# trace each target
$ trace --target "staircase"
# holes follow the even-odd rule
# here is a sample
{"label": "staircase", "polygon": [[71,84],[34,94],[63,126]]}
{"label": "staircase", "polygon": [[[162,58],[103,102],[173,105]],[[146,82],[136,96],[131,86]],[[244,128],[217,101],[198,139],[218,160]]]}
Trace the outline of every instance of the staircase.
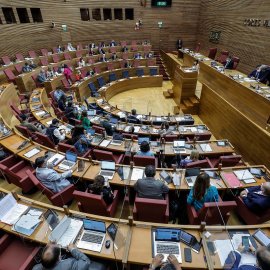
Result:
{"label": "staircase", "polygon": [[176,114],[180,113],[180,111],[181,109],[184,114],[193,114],[197,115],[198,114],[199,106],[199,100],[195,95],[194,97],[190,97],[186,99],[182,100],[182,103],[181,101],[180,106],[175,106],[174,109],[174,113]]}
{"label": "staircase", "polygon": [[170,80],[169,79],[169,77],[167,73],[166,72],[164,65],[163,66],[162,61],[160,57],[159,51],[154,51],[154,56],[156,59],[156,65],[159,66],[159,74],[163,76],[163,80],[166,81]]}

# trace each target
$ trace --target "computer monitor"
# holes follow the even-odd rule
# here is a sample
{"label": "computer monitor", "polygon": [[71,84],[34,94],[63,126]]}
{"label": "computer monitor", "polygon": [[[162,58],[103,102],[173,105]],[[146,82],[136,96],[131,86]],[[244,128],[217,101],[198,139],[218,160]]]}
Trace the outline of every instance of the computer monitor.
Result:
{"label": "computer monitor", "polygon": [[138,143],[139,145],[144,141],[148,142],[149,144],[149,137],[139,137],[138,139]]}

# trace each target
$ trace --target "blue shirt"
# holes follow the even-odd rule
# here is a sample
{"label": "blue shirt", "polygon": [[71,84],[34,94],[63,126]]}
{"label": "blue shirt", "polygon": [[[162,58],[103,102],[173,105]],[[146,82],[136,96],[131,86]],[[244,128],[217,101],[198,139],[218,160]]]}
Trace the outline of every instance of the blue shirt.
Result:
{"label": "blue shirt", "polygon": [[193,204],[195,208],[196,212],[197,211],[202,207],[205,202],[217,202],[219,201],[218,192],[216,187],[212,186],[213,187],[207,188],[206,193],[206,194],[202,200],[200,201],[195,200],[193,196],[193,187],[192,187],[188,197],[187,202],[189,204]]}
{"label": "blue shirt", "polygon": [[153,152],[149,151],[145,152],[139,151],[135,154],[141,156],[154,156]]}
{"label": "blue shirt", "polygon": [[57,102],[63,94],[64,95],[65,95],[63,91],[55,91],[54,93],[54,97],[56,100]]}
{"label": "blue shirt", "polygon": [[81,154],[83,154],[88,151],[91,145],[90,139],[89,141],[85,136],[86,135],[81,134],[78,140],[76,141],[71,142],[73,143],[77,151]]}

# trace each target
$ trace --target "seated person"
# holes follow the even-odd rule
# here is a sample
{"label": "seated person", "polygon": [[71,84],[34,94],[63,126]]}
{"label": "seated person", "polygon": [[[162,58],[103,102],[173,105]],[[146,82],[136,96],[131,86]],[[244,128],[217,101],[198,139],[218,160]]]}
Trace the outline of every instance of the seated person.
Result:
{"label": "seated person", "polygon": [[105,43],[103,42],[102,41],[99,45],[99,47],[105,47]]}
{"label": "seated person", "polygon": [[111,58],[113,61],[118,59],[116,52],[115,54],[114,52]]}
{"label": "seated person", "polygon": [[84,128],[82,125],[76,125],[74,129],[72,135],[72,145],[74,145],[76,149],[80,154],[81,155],[85,154],[90,148],[91,147],[91,143],[84,134],[85,129]]}
{"label": "seated person", "polygon": [[147,45],[147,43],[148,45],[147,40],[144,40],[142,43],[142,45]]}
{"label": "seated person", "polygon": [[62,49],[60,45],[58,45],[57,48],[57,53],[61,53],[62,51]]}
{"label": "seated person", "polygon": [[68,51],[74,51],[76,49],[72,47],[74,46],[71,45],[71,43],[68,43],[67,48]]}
{"label": "seated person", "polygon": [[89,69],[87,72],[86,76],[88,77],[88,76],[92,77],[94,75],[94,71],[90,68]]}
{"label": "seated person", "polygon": [[139,52],[134,55],[134,59],[141,59],[142,57],[140,52]]}
{"label": "seated person", "polygon": [[153,55],[150,51],[149,53],[145,55],[145,58],[153,58]]}
{"label": "seated person", "polygon": [[72,173],[75,168],[75,166],[70,170],[63,173],[59,173],[52,169],[52,164],[47,164],[47,159],[43,156],[41,157],[37,157],[35,161],[36,175],[37,179],[46,187],[56,194],[58,193],[73,183],[73,180],[68,180],[67,178],[72,176]]}
{"label": "seated person", "polygon": [[34,69],[38,67],[36,66],[38,65],[34,64],[33,60],[30,60],[30,64],[28,65],[32,68],[30,69]]}
{"label": "seated person", "polygon": [[180,168],[185,168],[187,163],[190,163],[195,162],[199,160],[199,154],[198,150],[192,150],[190,156],[187,156],[184,160],[183,158],[180,162]]}
{"label": "seated person", "polygon": [[229,54],[227,57],[226,63],[224,64],[224,68],[227,69],[233,69],[234,63],[234,62]]}
{"label": "seated person", "polygon": [[47,79],[52,79],[55,75],[52,67],[48,67],[47,74],[46,72]]}
{"label": "seated person", "polygon": [[38,132],[45,133],[46,129],[44,129],[43,131],[41,123],[40,125],[39,123],[36,127],[34,124],[30,123],[29,122],[29,115],[25,114],[23,114],[21,115],[22,123],[21,121],[20,125],[26,127],[31,133],[35,133],[36,131]]}
{"label": "seated person", "polygon": [[83,126],[86,130],[88,130],[86,129],[91,127],[91,123],[88,117],[87,112],[88,111],[84,111],[80,114],[82,115],[79,115],[78,119],[81,120]]}
{"label": "seated person", "polygon": [[159,134],[163,135],[164,136],[168,135],[172,135],[174,134],[172,130],[169,129],[169,125],[168,122],[163,122],[161,125],[159,132]]}
{"label": "seated person", "polygon": [[200,66],[198,61],[200,61],[198,59],[194,59],[194,63],[192,67],[192,70],[197,71],[199,73]]}
{"label": "seated person", "polygon": [[25,62],[24,66],[22,68],[22,73],[27,73],[31,71],[32,71],[32,67],[30,66],[28,62]]}
{"label": "seated person", "polygon": [[52,123],[46,130],[46,133],[45,133],[56,146],[60,141],[66,140],[65,139],[65,130],[59,130],[59,121],[58,119],[54,119],[53,118]]}
{"label": "seated person", "polygon": [[60,98],[59,98],[57,103],[58,107],[61,111],[65,111],[66,107],[65,103],[66,105],[66,99],[65,95],[61,95]]}
{"label": "seated person", "polygon": [[247,188],[240,193],[240,195],[248,209],[256,214],[259,214],[269,209],[270,207],[270,182],[266,182],[261,185]]}
{"label": "seated person", "polygon": [[65,111],[65,115],[69,121],[69,124],[75,126],[75,119],[77,119],[76,115],[75,114],[76,110],[73,106],[73,102],[72,101],[68,101],[68,103]]}
{"label": "seated person", "polygon": [[108,113],[105,117],[105,120],[101,122],[103,127],[103,129],[104,127],[108,136],[112,136],[114,131],[115,131],[115,128],[110,122],[111,117]]}
{"label": "seated person", "polygon": [[269,77],[270,72],[270,68],[265,65],[262,65],[260,68],[260,76],[257,80],[260,82],[264,83],[266,80],[270,80]]}
{"label": "seated person", "polygon": [[257,250],[251,245],[249,245],[249,249],[248,253],[252,253],[256,255],[257,261],[257,265],[256,265],[249,263],[249,264],[246,262],[239,267],[242,258],[242,254],[244,253],[245,246],[241,245],[243,244],[241,243],[238,248],[237,250],[233,251],[230,252],[225,262],[223,269],[242,270],[269,270],[270,268],[270,248],[264,247],[265,246],[260,246]]}
{"label": "seated person", "polygon": [[90,48],[89,53],[89,55],[95,55],[96,54],[93,48]]}
{"label": "seated person", "polygon": [[195,182],[193,187],[192,187],[188,197],[187,202],[189,204],[193,204],[195,208],[196,211],[200,210],[200,209],[206,201],[207,202],[218,202],[219,200],[218,192],[216,187],[212,186],[210,186],[210,178],[208,174],[204,173],[198,175]]}
{"label": "seated person", "polygon": [[156,173],[156,171],[155,167],[151,165],[147,165],[145,168],[145,174],[146,178],[142,179],[138,179],[134,185],[134,189],[138,192],[138,197],[142,198],[157,199],[164,200],[164,198],[163,194],[165,194],[169,192],[169,190],[168,186],[161,181],[154,178]]}
{"label": "seated person", "polygon": [[132,67],[129,62],[130,61],[126,60],[125,67],[126,68],[131,68]]}
{"label": "seated person", "polygon": [[144,141],[143,141],[140,146],[140,151],[137,152],[136,155],[143,156],[154,156],[154,153],[150,151],[150,147],[148,142]]}
{"label": "seated person", "polygon": [[60,74],[64,72],[64,64],[63,63],[58,67],[57,71],[59,75]]}
{"label": "seated person", "polygon": [[99,48],[98,51],[99,54],[105,54],[104,50],[101,48]]}
{"label": "seated person", "polygon": [[54,97],[57,102],[59,100],[61,96],[65,96],[65,100],[66,99],[66,95],[65,94],[62,90],[61,86],[57,86],[55,92],[54,93]]}
{"label": "seated person", "polygon": [[110,47],[115,47],[116,46],[116,42],[115,44],[114,40],[113,40],[109,43]]}
{"label": "seated person", "polygon": [[161,265],[163,270],[182,270],[182,269],[175,255],[171,254],[167,257],[167,260],[166,265],[163,266],[162,265],[163,263],[164,255],[162,254],[157,254],[152,260],[152,262],[150,266],[149,265],[149,270],[157,269],[161,269]]}
{"label": "seated person", "polygon": [[79,60],[78,66],[80,67],[78,68],[85,67],[85,61],[84,61],[82,56]]}
{"label": "seated person", "polygon": [[81,81],[85,78],[84,77],[80,70],[78,70],[76,74],[76,79],[77,81]]}
{"label": "seated person", "polygon": [[89,46],[90,49],[93,48],[91,49],[95,48],[95,44],[94,43],[90,43]]}
{"label": "seated person", "polygon": [[260,69],[261,65],[257,65],[255,70],[252,71],[248,76],[248,78],[255,79],[259,79],[260,75]]}
{"label": "seated person", "polygon": [[40,72],[37,77],[37,81],[40,85],[41,84],[45,81],[47,80],[44,69],[41,69]]}
{"label": "seated person", "polygon": [[109,180],[107,186],[104,186],[105,180],[103,176],[101,175],[99,175],[95,177],[93,184],[89,184],[88,187],[88,192],[93,194],[100,195],[101,195],[106,204],[109,205],[113,202],[114,198],[113,192],[112,191],[109,185]]}
{"label": "seated person", "polygon": [[128,51],[128,49],[126,45],[122,48],[122,52],[124,52],[124,53]]}
{"label": "seated person", "polygon": [[103,54],[101,58],[102,63],[103,62],[107,62],[107,60],[105,54]]}
{"label": "seated person", "polygon": [[132,109],[131,113],[132,114],[128,116],[127,119],[128,120],[132,120],[136,121],[136,124],[140,124],[143,122],[137,118],[136,115],[136,109]]}

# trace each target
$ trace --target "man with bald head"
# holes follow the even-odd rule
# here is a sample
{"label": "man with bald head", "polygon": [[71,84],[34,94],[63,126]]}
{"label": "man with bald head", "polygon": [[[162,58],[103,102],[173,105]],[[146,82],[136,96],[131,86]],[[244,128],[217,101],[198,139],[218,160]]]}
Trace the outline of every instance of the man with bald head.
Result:
{"label": "man with bald head", "polygon": [[105,265],[96,262],[90,261],[88,257],[79,250],[75,248],[73,244],[69,244],[67,247],[67,251],[70,252],[71,257],[65,260],[61,260],[61,250],[58,245],[54,241],[45,247],[42,254],[41,259],[41,263],[35,266],[32,270],[50,270],[48,269],[55,270],[106,270]]}
{"label": "man with bald head", "polygon": [[249,210],[255,213],[259,214],[266,210],[270,209],[270,182],[264,182],[266,183],[262,183],[262,185],[248,188],[242,191],[240,194],[246,206],[247,206]]}

